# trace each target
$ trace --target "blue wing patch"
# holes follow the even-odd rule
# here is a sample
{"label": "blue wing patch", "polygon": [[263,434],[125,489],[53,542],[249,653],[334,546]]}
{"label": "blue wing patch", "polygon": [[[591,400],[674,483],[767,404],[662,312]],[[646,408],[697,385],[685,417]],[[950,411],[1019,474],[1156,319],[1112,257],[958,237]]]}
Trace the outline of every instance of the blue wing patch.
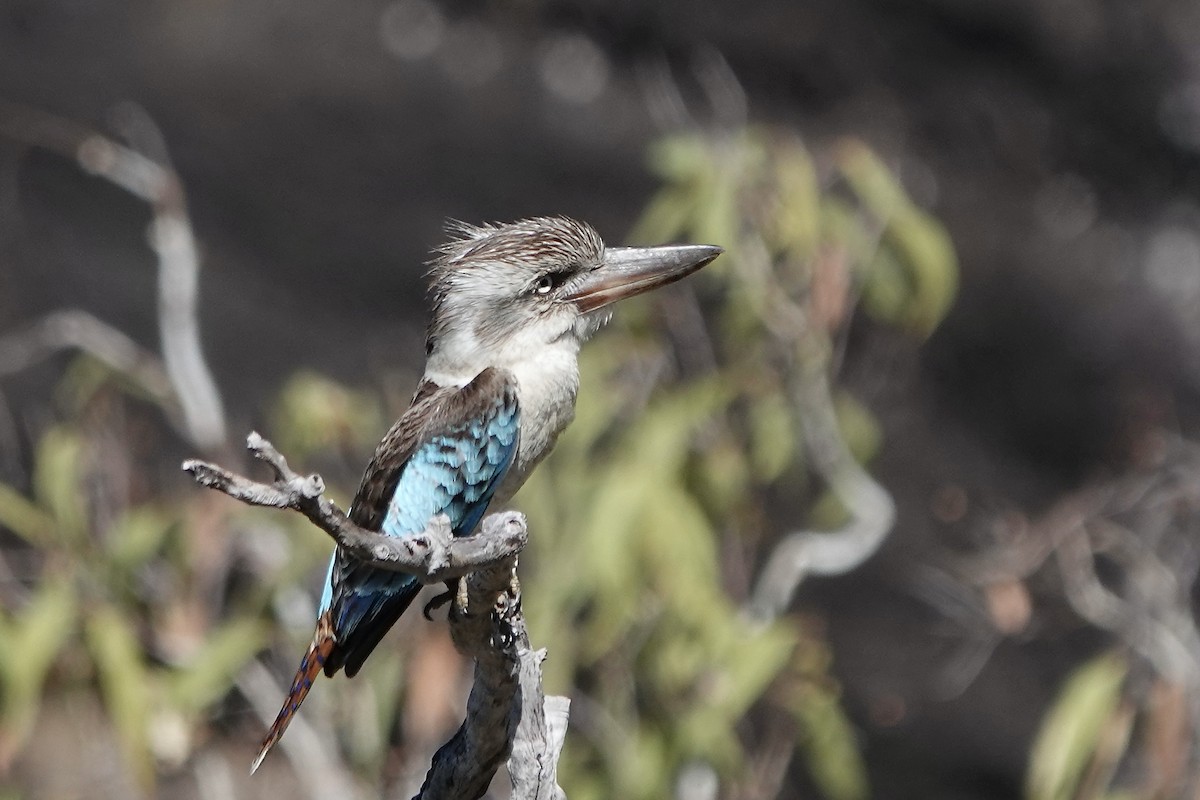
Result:
{"label": "blue wing patch", "polygon": [[[443,427],[410,453],[388,502],[379,531],[394,537],[412,536],[423,531],[431,518],[442,513],[448,516],[454,536],[470,535],[484,515],[495,491],[513,460],[519,436],[519,412],[514,391],[499,393],[472,418]],[[419,582],[409,575],[356,563],[342,575],[335,574],[339,556],[334,554],[321,603],[321,612],[334,608],[333,625],[338,642],[349,645],[358,635],[371,641],[364,641],[368,653],[421,588]],[[352,674],[349,660],[346,673]]]}

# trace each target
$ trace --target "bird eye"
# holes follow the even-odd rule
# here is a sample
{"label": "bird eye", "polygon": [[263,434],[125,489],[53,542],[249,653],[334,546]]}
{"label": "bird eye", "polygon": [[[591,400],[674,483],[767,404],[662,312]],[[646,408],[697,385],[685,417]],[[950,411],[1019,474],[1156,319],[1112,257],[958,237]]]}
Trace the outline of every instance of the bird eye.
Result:
{"label": "bird eye", "polygon": [[543,274],[538,280],[534,287],[533,292],[538,295],[546,295],[563,284],[570,276],[569,272],[564,271]]}

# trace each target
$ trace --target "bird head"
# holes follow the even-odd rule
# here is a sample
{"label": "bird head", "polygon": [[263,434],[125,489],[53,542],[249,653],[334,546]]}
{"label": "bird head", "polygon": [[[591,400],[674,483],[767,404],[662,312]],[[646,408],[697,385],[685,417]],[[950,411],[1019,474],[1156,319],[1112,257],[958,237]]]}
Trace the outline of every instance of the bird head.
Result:
{"label": "bird head", "polygon": [[606,247],[592,226],[564,217],[541,217],[500,225],[473,226],[457,223],[452,228],[453,239],[441,248],[431,267],[433,313],[426,347],[431,367],[447,372],[471,373],[489,364],[503,365],[515,359],[534,358],[547,347],[578,348],[603,322],[612,303],[673,282],[703,267],[723,252],[721,248],[707,245],[673,245],[653,247]]}

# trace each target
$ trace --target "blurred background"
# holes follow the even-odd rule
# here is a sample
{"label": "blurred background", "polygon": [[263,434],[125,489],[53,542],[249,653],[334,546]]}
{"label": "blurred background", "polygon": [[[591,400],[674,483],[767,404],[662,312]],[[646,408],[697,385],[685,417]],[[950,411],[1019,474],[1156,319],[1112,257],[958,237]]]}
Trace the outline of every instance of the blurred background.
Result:
{"label": "blurred background", "polygon": [[584,354],[578,420],[514,504],[529,514],[532,543],[520,566],[533,645],[548,648],[547,689],[574,702],[559,777],[570,798],[1171,798],[1200,792],[1200,641],[1194,617],[1200,546],[1200,7],[1188,0],[677,2],[85,2],[5,0],[0,4],[0,798],[409,797],[461,716],[470,676],[439,622],[406,615],[356,680],[321,681],[279,749],[252,780],[245,771],[310,635],[329,542],[296,516],[245,507],[193,485],[177,464],[197,455],[249,471],[240,443],[251,429],[268,435],[299,470],[319,470],[344,506],[377,440],[406,405],[423,363],[424,263],[449,217],[475,222],[564,213],[592,222],[609,243],[714,242],[729,252],[690,281],[622,307]]}

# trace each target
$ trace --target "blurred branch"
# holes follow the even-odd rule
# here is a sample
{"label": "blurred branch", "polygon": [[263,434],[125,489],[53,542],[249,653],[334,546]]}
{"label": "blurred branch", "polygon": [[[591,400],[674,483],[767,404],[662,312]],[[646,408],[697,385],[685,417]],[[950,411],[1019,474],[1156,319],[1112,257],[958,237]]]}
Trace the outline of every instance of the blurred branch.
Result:
{"label": "blurred branch", "polygon": [[[1055,523],[1046,533],[1053,546],[1067,599],[1076,613],[1094,625],[1116,634],[1124,643],[1153,665],[1156,672],[1170,681],[1186,686],[1193,701],[1194,724],[1200,729],[1200,637],[1192,611],[1191,599],[1200,570],[1194,533],[1200,498],[1200,449],[1193,443],[1179,439],[1164,442],[1162,461],[1150,471],[1121,478],[1082,492],[1059,503],[1070,511],[1052,510],[1046,517]],[[1103,557],[1109,577],[1102,581],[1096,572],[1096,561]]]}
{"label": "blurred branch", "polygon": [[892,496],[856,460],[844,438],[837,417],[830,376],[832,348],[827,332],[814,323],[808,310],[789,298],[783,288],[773,285],[768,250],[761,242],[742,255],[756,269],[767,288],[762,292],[763,316],[782,358],[795,362],[786,372],[790,397],[802,426],[804,443],[814,472],[825,480],[830,490],[850,515],[850,521],[838,530],[825,532],[800,530],[785,535],[774,548],[756,584],[750,604],[750,612],[758,619],[771,620],[784,611],[798,587],[808,575],[841,575],[857,567],[878,550],[895,523],[896,509]]}
{"label": "blurred branch", "polygon": [[423,533],[403,539],[358,527],[332,502],[324,497],[324,481],[317,475],[300,476],[270,442],[253,432],[246,442],[253,455],[270,466],[276,478],[271,484],[256,482],[209,463],[191,460],[182,465],[198,482],[248,504],[293,509],[303,514],[355,558],[377,567],[410,573],[426,584],[462,578],[450,618],[451,633],[458,650],[475,659],[475,679],[464,722],[454,737],[437,751],[418,797],[427,800],[438,798],[479,798],[486,792],[501,762],[507,758],[513,796],[525,800],[553,800],[564,796],[556,781],[557,760],[565,737],[569,700],[544,696],[540,668],[546,652],[530,650],[515,570],[517,555],[526,544],[527,531],[524,516],[512,511],[487,516],[477,536],[454,537],[445,515],[434,518]]}
{"label": "blurred branch", "polygon": [[[289,727],[289,734],[279,742],[312,800],[324,800],[335,797],[352,799],[363,796],[357,789],[345,765],[335,756],[336,748],[300,715],[295,715]],[[259,661],[254,659],[237,677],[236,686],[251,704],[264,725],[269,725],[277,716],[277,698],[285,692],[271,676],[270,670]]]}
{"label": "blurred branch", "polygon": [[[185,430],[194,444],[209,451],[225,444],[225,415],[220,395],[202,352],[197,315],[199,256],[180,179],[173,170],[82,125],[21,106],[0,102],[0,136],[55,152],[75,161],[82,169],[107,180],[149,204],[154,215],[151,244],[158,258],[158,317],[164,366],[183,414]],[[152,139],[161,145],[162,138],[144,112],[137,119],[142,140]]]}
{"label": "blurred branch", "polygon": [[793,398],[804,421],[804,439],[814,470],[828,482],[830,489],[851,515],[850,521],[839,530],[826,532],[798,531],[788,534],[776,545],[756,586],[752,603],[755,610],[766,618],[773,618],[785,609],[797,587],[809,575],[839,575],[858,567],[879,548],[894,524],[896,509],[892,496],[865,471],[853,457],[840,433],[827,376],[823,371],[806,375],[802,367],[793,381]]}
{"label": "blurred branch", "polygon": [[[1099,519],[1079,526],[1059,544],[1056,553],[1067,601],[1078,614],[1093,625],[1111,632],[1153,666],[1154,670],[1168,681],[1184,688],[1194,731],[1200,731],[1200,636],[1192,613],[1191,590],[1194,574],[1183,585],[1154,550],[1141,544],[1132,532],[1107,519]],[[1096,574],[1095,560],[1101,553],[1121,568],[1117,589],[1106,586]]]}
{"label": "blurred branch", "polygon": [[1200,446],[1176,436],[1155,432],[1156,460],[1125,475],[1086,487],[1061,499],[1039,519],[1027,525],[1018,517],[1018,522],[999,526],[1003,544],[979,556],[957,560],[954,570],[965,584],[982,591],[1007,581],[1024,581],[1051,564],[1057,567],[1063,599],[1079,617],[1098,629],[1106,631],[1136,656],[1139,664],[1179,692],[1182,712],[1189,720],[1190,773],[1193,788],[1200,783],[1200,645],[1200,632],[1195,619],[1193,599],[1200,572],[1200,547],[1194,535],[1200,515]]}
{"label": "blurred branch", "polygon": [[0,376],[18,372],[63,350],[76,349],[86,353],[109,368],[126,376],[162,405],[173,406],[175,400],[169,379],[156,356],[143,348],[122,332],[81,309],[62,309],[48,314],[25,330],[0,337]]}
{"label": "blurred branch", "polygon": [[[784,536],[775,547],[747,605],[747,613],[760,620],[771,620],[785,609],[798,586],[808,574],[839,575],[857,567],[877,550],[895,523],[896,509],[891,495],[860,466],[843,437],[832,394],[833,347],[831,335],[857,297],[842,260],[828,256],[833,242],[841,252],[850,245],[836,236],[822,244],[821,190],[809,157],[800,150],[780,156],[754,134],[746,135],[749,112],[744,88],[719,50],[699,50],[691,68],[701,93],[709,102],[711,135],[699,151],[675,141],[673,150],[660,153],[661,171],[675,186],[664,190],[639,222],[640,234],[663,238],[688,233],[720,241],[730,248],[729,268],[737,272],[737,292],[766,334],[770,362],[784,379],[812,467],[850,515],[850,522],[838,530],[826,532],[799,530]],[[647,105],[661,127],[674,131],[700,128],[667,62],[662,61],[639,74]],[[899,203],[870,205],[861,197],[859,253],[877,252]],[[679,351],[690,358],[696,342],[711,342],[695,301],[666,318],[676,340],[690,343]],[[888,198],[901,193],[895,185],[884,181]],[[832,301],[842,311],[832,315],[826,307]],[[859,169],[877,179],[875,171]],[[873,169],[874,160],[861,158]]]}

